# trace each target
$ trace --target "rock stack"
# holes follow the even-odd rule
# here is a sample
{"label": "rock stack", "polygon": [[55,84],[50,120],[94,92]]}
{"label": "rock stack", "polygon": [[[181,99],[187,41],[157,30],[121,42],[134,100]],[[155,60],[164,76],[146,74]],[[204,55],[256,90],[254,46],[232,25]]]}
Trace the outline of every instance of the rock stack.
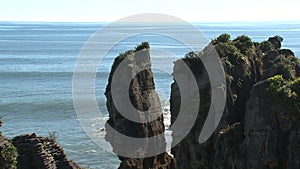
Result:
{"label": "rock stack", "polygon": [[[159,99],[157,94],[155,91],[155,86],[153,77],[153,73],[151,69],[150,50],[148,43],[143,43],[132,50],[131,50],[119,55],[115,60],[113,64],[105,94],[107,98],[107,106],[109,113],[109,119],[106,124],[106,140],[110,142],[113,148],[113,151],[118,154],[121,161],[119,169],[171,169],[175,168],[175,163],[173,158],[165,152],[166,150],[166,144],[164,135],[165,127],[163,123],[163,115]],[[139,138],[142,140],[137,143],[133,143],[122,137],[119,136],[122,135],[132,138]],[[129,104],[133,106],[133,109],[128,108],[127,104],[120,109],[120,105],[127,102],[129,99]],[[113,90],[117,91],[114,96],[120,98],[119,103],[117,98],[114,99]],[[118,109],[118,105],[116,104],[120,104]]]}

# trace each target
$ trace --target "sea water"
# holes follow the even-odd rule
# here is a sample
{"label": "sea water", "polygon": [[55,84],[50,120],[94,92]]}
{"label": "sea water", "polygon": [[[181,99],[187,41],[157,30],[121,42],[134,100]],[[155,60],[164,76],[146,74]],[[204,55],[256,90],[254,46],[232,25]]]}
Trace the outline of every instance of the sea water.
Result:
{"label": "sea water", "polygon": [[[91,141],[81,127],[73,106],[72,93],[72,78],[77,58],[86,42],[97,30],[106,25],[106,23],[43,23],[21,22],[0,22],[0,115],[5,124],[0,128],[6,136],[10,138],[25,133],[35,133],[41,136],[47,136],[52,132],[56,132],[57,140],[65,150],[69,158],[86,167],[97,168],[117,168],[119,164],[117,156],[104,150]],[[96,80],[96,90],[97,100],[103,119],[89,119],[93,121],[98,120],[104,122],[107,118],[106,101],[104,94],[110,69],[114,58],[120,53],[133,48],[141,42],[148,41],[153,49],[168,50],[172,55],[161,56],[159,52],[152,52],[153,71],[155,77],[156,89],[159,94],[166,120],[164,121],[168,127],[170,117],[168,107],[172,78],[171,74],[174,60],[182,57],[190,50],[185,46],[172,38],[159,35],[141,35],[128,38],[118,43],[108,53],[99,65]],[[296,56],[300,56],[300,22],[276,23],[272,22],[262,23],[253,23],[193,23],[210,40],[223,33],[228,33],[234,38],[239,35],[247,35],[255,41],[267,40],[269,36],[281,35],[284,39],[282,47],[292,49]]]}

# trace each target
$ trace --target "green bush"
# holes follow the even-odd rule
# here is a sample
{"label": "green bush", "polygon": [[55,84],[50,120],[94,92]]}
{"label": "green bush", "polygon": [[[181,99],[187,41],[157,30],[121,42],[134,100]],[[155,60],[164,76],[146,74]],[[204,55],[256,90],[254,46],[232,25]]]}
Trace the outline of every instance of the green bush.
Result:
{"label": "green bush", "polygon": [[264,53],[266,53],[267,52],[275,49],[274,45],[269,41],[264,41],[260,43],[260,50]]}
{"label": "green bush", "polygon": [[1,155],[4,160],[4,165],[3,167],[5,168],[16,169],[17,163],[17,155],[18,157],[17,149],[10,143],[8,147],[6,147],[1,151]]}
{"label": "green bush", "polygon": [[272,50],[275,50],[275,48],[273,44],[269,41],[264,41],[260,44],[260,48],[264,53]]}
{"label": "green bush", "polygon": [[243,36],[239,36],[235,39],[233,41],[234,46],[235,46],[239,49],[241,53],[246,54],[248,53],[246,52],[252,49],[254,45],[252,41],[248,36],[242,35]]}
{"label": "green bush", "polygon": [[271,37],[267,40],[272,44],[273,44],[273,45],[275,48],[277,50],[281,48],[281,43],[283,40],[283,38],[277,35],[273,37]]}
{"label": "green bush", "polygon": [[269,83],[269,87],[268,89],[271,94],[272,95],[274,96],[289,97],[289,96],[291,93],[291,91],[288,85],[287,86],[287,81],[284,79],[282,75],[277,75],[272,77],[267,80]]}
{"label": "green bush", "polygon": [[115,58],[115,62],[118,63],[119,63],[124,59],[130,55],[131,55],[135,52],[145,49],[149,49],[150,47],[149,43],[147,42],[142,42],[140,45],[136,46],[134,50],[129,50],[123,53],[120,53],[119,56]]}
{"label": "green bush", "polygon": [[150,46],[148,42],[143,42],[135,48],[135,51],[139,51],[145,49],[150,49]]}
{"label": "green bush", "polygon": [[222,43],[230,43],[230,37],[231,39],[230,35],[225,33],[226,34],[222,34],[214,40],[213,39],[213,44]]}
{"label": "green bush", "polygon": [[288,57],[281,55],[267,54],[262,58],[263,66],[264,69],[267,76],[268,75],[270,77],[276,75],[283,75],[283,78],[286,79],[294,79],[296,75],[295,68],[299,63],[298,64],[298,59],[295,57],[294,56]]}
{"label": "green bush", "polygon": [[269,92],[273,97],[276,103],[277,104],[281,104],[283,105],[296,114],[296,116],[299,120],[300,116],[300,112],[299,114],[300,106],[300,77],[296,78],[298,79],[292,80],[284,79],[282,75],[277,75],[273,77],[272,77],[267,80],[269,84],[268,90]]}
{"label": "green bush", "polygon": [[240,79],[244,79],[248,76],[249,72],[247,63],[247,59],[244,54],[241,53],[237,47],[230,43],[220,43],[215,46],[218,53],[222,60],[226,73],[231,76],[236,80]]}
{"label": "green bush", "polygon": [[297,78],[297,79],[293,81],[291,85],[292,91],[293,91],[298,95],[296,96],[300,96],[300,78]]}

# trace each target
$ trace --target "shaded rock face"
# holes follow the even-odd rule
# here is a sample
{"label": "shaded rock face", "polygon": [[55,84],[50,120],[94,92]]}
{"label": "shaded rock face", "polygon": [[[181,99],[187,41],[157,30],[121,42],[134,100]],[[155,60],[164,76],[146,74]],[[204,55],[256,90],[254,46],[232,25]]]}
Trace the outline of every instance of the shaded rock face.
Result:
{"label": "shaded rock face", "polygon": [[[177,164],[177,168],[182,169],[188,168],[193,169],[203,168],[228,169],[269,169],[300,168],[299,163],[299,125],[294,126],[297,121],[285,104],[276,102],[274,98],[267,92],[268,84],[265,80],[276,75],[281,75],[286,79],[293,79],[299,76],[299,61],[294,55],[292,51],[285,49],[280,49],[282,39],[275,37],[269,39],[270,44],[274,46],[266,51],[262,51],[261,43],[246,43],[251,45],[245,45],[245,37],[239,38],[232,41],[223,39],[221,43],[217,40],[213,42],[222,60],[226,74],[227,84],[227,98],[226,105],[221,122],[218,128],[212,137],[203,144],[199,144],[198,138],[208,112],[209,104],[209,89],[208,78],[204,70],[199,73],[203,66],[201,62],[190,64],[196,60],[187,58],[185,60],[194,74],[199,87],[199,93],[203,93],[204,99],[201,95],[201,106],[195,123],[192,129],[187,136],[179,144],[171,149]],[[176,118],[180,108],[180,91],[175,80],[172,85],[170,102],[171,107],[172,125]],[[248,46],[248,48],[241,50],[240,46]],[[196,58],[202,56],[202,53],[197,53]],[[174,68],[176,71],[176,61]],[[176,76],[175,70],[173,75]]]}
{"label": "shaded rock face", "polygon": [[[17,159],[17,154],[18,156],[16,149],[9,141],[4,135],[3,136],[1,131],[0,133],[0,168],[3,169],[16,169]],[[0,118],[0,127],[2,124],[2,122]]]}
{"label": "shaded rock face", "polygon": [[279,36],[274,36],[276,37],[271,37],[267,40],[271,43],[271,45],[272,43],[275,48],[276,49],[280,49],[281,47],[281,43],[283,40],[283,38]]}
{"label": "shaded rock face", "polygon": [[0,135],[0,153],[1,151],[0,158],[0,168],[3,169],[16,169],[16,163],[17,153],[13,154],[10,152],[12,151],[8,149],[11,147],[11,143],[2,135]]}
{"label": "shaded rock face", "polygon": [[17,159],[17,168],[24,169],[82,169],[77,164],[72,161],[67,159],[63,149],[53,139],[38,137],[34,134],[30,135],[23,135],[15,137],[12,141],[12,143],[17,149],[19,155]]}
{"label": "shaded rock face", "polygon": [[[208,162],[209,158],[209,143],[207,143],[208,147],[204,147],[199,144],[196,144],[200,135],[201,130],[205,121],[210,105],[210,99],[211,95],[210,90],[210,86],[208,74],[205,69],[200,59],[196,60],[182,59],[191,70],[194,74],[199,89],[200,99],[200,104],[198,116],[196,121],[194,125],[190,131],[184,139],[179,144],[172,148],[172,153],[176,159],[176,163],[178,168],[196,168],[205,167]],[[179,87],[176,81],[171,85],[170,111],[171,109],[171,123],[174,123],[179,113],[181,104],[181,96]],[[180,61],[175,62],[173,75],[175,79],[183,74],[180,64]],[[173,140],[176,139],[176,135],[180,134],[181,131],[173,131]]]}
{"label": "shaded rock face", "polygon": [[[175,162],[173,158],[166,153],[166,145],[164,135],[158,135],[164,132],[163,115],[159,99],[157,94],[155,91],[155,85],[153,79],[153,75],[151,68],[149,45],[147,43],[143,43],[134,50],[128,51],[115,59],[110,75],[109,80],[105,94],[107,98],[107,108],[109,112],[109,119],[106,124],[106,129],[107,133],[105,139],[111,143],[114,152],[118,154],[121,161],[119,169],[171,169],[175,168]],[[122,97],[121,91],[122,93],[125,89],[125,95],[129,95],[129,99],[134,108],[127,111],[127,108],[121,109],[128,115],[138,120],[148,119],[150,121],[142,123],[130,120],[120,113],[113,98],[113,93],[112,89],[113,83],[116,83],[115,90],[118,91],[118,97]],[[137,144],[133,144],[125,139],[118,136],[118,133],[129,137],[138,138],[143,138],[143,140]],[[113,76],[119,76],[116,74],[118,67],[122,69],[121,72],[123,74],[114,80]],[[132,154],[141,155],[136,158],[128,158],[127,154],[131,156]],[[161,152],[161,154],[153,156],[150,154],[153,152]],[[130,82],[129,89],[124,88],[128,82],[128,78]],[[157,138],[151,140],[147,138],[155,136]],[[150,110],[148,114],[143,112]],[[145,158],[138,158],[140,157],[147,157]],[[121,154],[125,154],[123,157]]]}
{"label": "shaded rock face", "polygon": [[299,154],[300,150],[298,146],[300,145],[299,139],[300,139],[300,127],[293,127],[296,122],[295,118],[289,109],[284,104],[280,104],[271,97],[267,90],[269,85],[266,81],[264,81],[254,86],[251,95],[251,97],[247,103],[246,114],[245,118],[244,133],[245,137],[244,146],[246,152],[246,168],[283,168],[300,168],[300,158]]}

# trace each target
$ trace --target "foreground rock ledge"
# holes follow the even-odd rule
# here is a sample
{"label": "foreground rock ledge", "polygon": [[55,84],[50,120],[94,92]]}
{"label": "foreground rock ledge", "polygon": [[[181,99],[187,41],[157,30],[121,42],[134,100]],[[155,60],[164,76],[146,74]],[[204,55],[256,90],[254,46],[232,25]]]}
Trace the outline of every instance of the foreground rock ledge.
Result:
{"label": "foreground rock ledge", "polygon": [[83,169],[73,161],[68,159],[63,149],[55,140],[50,138],[38,137],[34,134],[30,135],[23,135],[15,137],[12,141],[13,145],[17,148],[19,155],[17,159],[17,168],[24,169]]}
{"label": "foreground rock ledge", "polygon": [[[54,137],[39,137],[34,134],[29,135],[27,134],[18,136],[11,140],[9,140],[3,135],[0,130],[0,169],[61,169],[84,169],[71,160],[69,160],[64,152],[63,148],[56,142]],[[0,118],[0,126],[1,128],[2,122]]]}

